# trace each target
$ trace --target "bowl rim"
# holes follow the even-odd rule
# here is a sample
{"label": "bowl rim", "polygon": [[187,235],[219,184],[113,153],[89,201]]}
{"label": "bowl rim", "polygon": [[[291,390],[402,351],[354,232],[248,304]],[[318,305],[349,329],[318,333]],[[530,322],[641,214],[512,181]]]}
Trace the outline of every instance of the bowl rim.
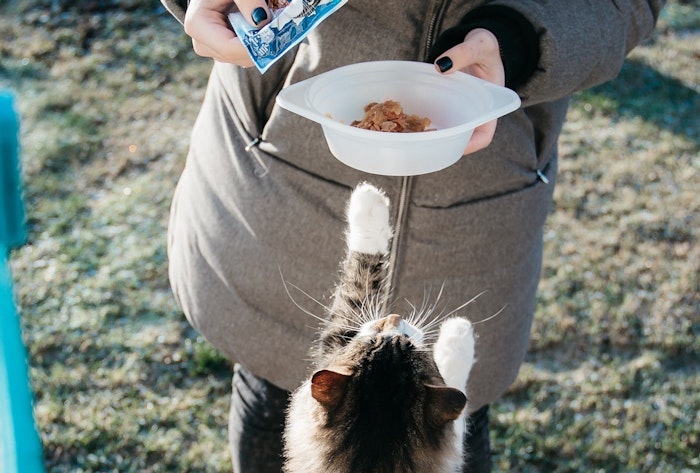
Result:
{"label": "bowl rim", "polygon": [[[341,133],[352,135],[365,140],[388,142],[407,142],[439,139],[461,134],[516,110],[521,104],[519,96],[512,90],[484,80],[460,71],[456,71],[448,75],[439,74],[432,64],[413,61],[388,60],[386,61],[374,61],[351,64],[327,71],[283,88],[277,96],[276,100],[279,105],[290,111]],[[392,133],[358,128],[332,118],[314,109],[311,105],[309,96],[315,84],[322,81],[329,81],[339,75],[346,74],[359,68],[362,72],[381,71],[396,72],[400,70],[425,74],[433,73],[443,81],[454,86],[476,86],[484,89],[492,96],[499,98],[501,103],[486,113],[464,123],[451,127],[431,131],[407,133]]]}

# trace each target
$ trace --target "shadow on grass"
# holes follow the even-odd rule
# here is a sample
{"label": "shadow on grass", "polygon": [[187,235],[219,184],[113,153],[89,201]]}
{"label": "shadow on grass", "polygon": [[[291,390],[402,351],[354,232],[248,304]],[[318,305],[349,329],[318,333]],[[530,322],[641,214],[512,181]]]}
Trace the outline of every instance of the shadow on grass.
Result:
{"label": "shadow on grass", "polygon": [[697,118],[700,113],[700,91],[691,88],[674,78],[666,75],[644,63],[636,60],[627,60],[618,77],[612,81],[581,92],[576,97],[576,101],[588,104],[612,117],[627,118],[639,117],[659,128],[687,138],[700,147],[700,128],[697,123]]}

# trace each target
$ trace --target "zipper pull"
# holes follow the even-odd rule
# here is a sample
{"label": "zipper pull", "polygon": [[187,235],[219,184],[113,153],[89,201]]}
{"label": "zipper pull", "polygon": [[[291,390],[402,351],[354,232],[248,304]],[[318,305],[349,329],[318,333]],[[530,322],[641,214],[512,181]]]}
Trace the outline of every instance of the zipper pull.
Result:
{"label": "zipper pull", "polygon": [[260,137],[256,137],[248,143],[246,144],[245,148],[244,148],[246,152],[250,152],[253,148],[259,145],[261,141]]}
{"label": "zipper pull", "polygon": [[549,184],[550,182],[550,181],[544,173],[538,169],[539,170],[536,170],[537,177],[545,184]]}

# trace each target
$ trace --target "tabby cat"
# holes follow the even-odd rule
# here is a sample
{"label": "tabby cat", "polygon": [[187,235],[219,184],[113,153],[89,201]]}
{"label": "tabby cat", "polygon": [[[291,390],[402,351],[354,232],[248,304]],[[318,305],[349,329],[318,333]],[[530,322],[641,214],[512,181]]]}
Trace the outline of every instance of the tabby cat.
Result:
{"label": "tabby cat", "polygon": [[385,194],[370,184],[362,183],[353,191],[348,207],[347,256],[341,267],[341,276],[316,346],[312,350],[315,372],[292,396],[285,429],[285,473],[443,473],[460,471],[463,460],[462,442],[467,401],[464,391],[474,357],[474,338],[471,323],[463,318],[450,318],[442,322],[437,340],[429,347],[429,325],[425,321],[427,314],[415,313],[404,319],[400,315],[383,313],[387,275],[387,260],[392,231],[389,221],[389,201]]}

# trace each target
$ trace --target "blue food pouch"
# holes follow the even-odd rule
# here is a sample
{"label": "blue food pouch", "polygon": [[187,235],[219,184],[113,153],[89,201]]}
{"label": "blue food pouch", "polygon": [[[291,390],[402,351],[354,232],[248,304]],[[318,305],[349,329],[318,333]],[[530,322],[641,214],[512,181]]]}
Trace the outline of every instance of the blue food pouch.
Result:
{"label": "blue food pouch", "polygon": [[263,73],[287,52],[305,38],[316,26],[346,3],[348,0],[290,0],[283,7],[272,10],[273,21],[259,29],[250,25],[239,11],[229,14],[229,21],[234,31],[243,43],[259,71]]}

